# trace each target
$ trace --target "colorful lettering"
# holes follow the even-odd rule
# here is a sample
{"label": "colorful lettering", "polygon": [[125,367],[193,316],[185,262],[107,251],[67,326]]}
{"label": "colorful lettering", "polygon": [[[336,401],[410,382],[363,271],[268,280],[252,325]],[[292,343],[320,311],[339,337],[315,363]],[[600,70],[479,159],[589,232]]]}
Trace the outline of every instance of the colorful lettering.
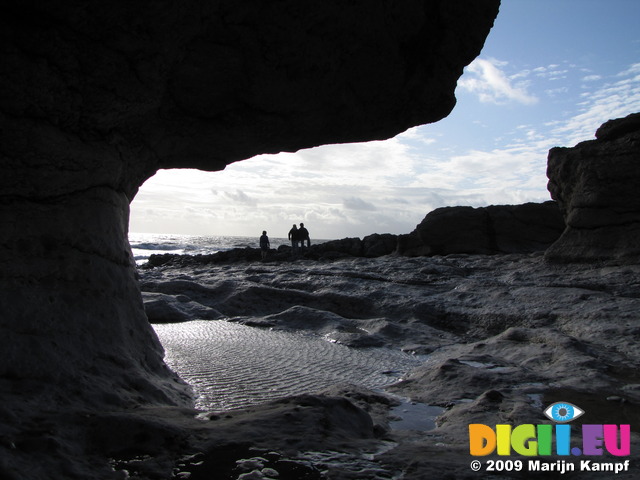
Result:
{"label": "colorful lettering", "polygon": [[510,439],[511,435],[511,425],[502,424],[496,425],[497,445],[497,455],[507,456],[511,454],[511,443]]}
{"label": "colorful lettering", "polygon": [[470,454],[473,456],[485,456],[490,454],[495,450],[496,444],[496,434],[492,428],[483,424],[469,424],[470,450]]}
{"label": "colorful lettering", "polygon": [[555,430],[555,453],[560,456],[579,455],[601,456],[606,452],[616,456],[630,456],[630,425],[582,425],[582,447],[571,448],[571,425],[564,424],[548,425],[540,425],[524,424],[514,427],[507,424],[496,425],[495,429],[483,424],[469,424],[469,435],[470,455],[475,456],[486,456],[495,452],[501,456],[510,456],[512,450],[517,454],[524,456],[548,456],[552,455],[553,434]]}
{"label": "colorful lettering", "polygon": [[583,434],[583,455],[592,455],[596,456],[603,455],[602,445],[603,447],[603,425],[589,425],[585,424],[582,428]]}
{"label": "colorful lettering", "polygon": [[604,434],[604,441],[606,449],[610,454],[617,456],[626,456],[630,455],[630,425],[627,424],[619,425],[620,435],[620,441],[618,447],[617,436],[618,425],[610,425],[608,424],[603,426]]}
{"label": "colorful lettering", "polygon": [[540,455],[551,455],[552,449],[552,439],[553,425],[544,424],[542,425],[537,425],[538,453]]}
{"label": "colorful lettering", "polygon": [[566,424],[557,424],[556,427],[556,451],[557,455],[570,455],[570,449],[571,426]]}
{"label": "colorful lettering", "polygon": [[536,440],[536,429],[534,425],[528,424],[523,424],[514,428],[511,435],[511,445],[514,451],[519,454],[525,456],[534,456],[538,454],[538,443]]}

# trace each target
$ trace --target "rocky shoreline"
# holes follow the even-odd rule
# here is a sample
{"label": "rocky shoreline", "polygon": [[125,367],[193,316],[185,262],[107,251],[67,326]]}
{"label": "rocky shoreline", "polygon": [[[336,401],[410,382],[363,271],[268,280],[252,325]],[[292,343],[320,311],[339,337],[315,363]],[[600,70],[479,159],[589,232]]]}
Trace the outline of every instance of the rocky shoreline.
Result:
{"label": "rocky shoreline", "polygon": [[[297,437],[286,427],[272,427],[269,440],[272,450],[285,443],[298,456],[312,448],[341,451],[352,458],[341,468],[333,464],[333,478],[350,478],[348,471],[360,454],[392,441],[392,448],[372,458],[375,465],[388,475],[368,478],[393,478],[388,472],[402,472],[404,478],[443,478],[436,473],[445,468],[456,478],[478,478],[468,468],[468,427],[469,423],[499,424],[546,423],[541,407],[557,401],[572,401],[587,412],[578,423],[632,424],[632,450],[640,446],[637,409],[640,402],[640,384],[635,373],[640,365],[640,348],[635,340],[640,330],[640,265],[611,266],[551,264],[540,253],[495,255],[455,255],[407,258],[389,255],[376,258],[353,257],[321,262],[301,258],[294,261],[204,263],[196,260],[140,270],[140,283],[151,320],[171,315],[182,322],[197,318],[224,319],[257,327],[289,331],[306,331],[357,348],[384,345],[429,356],[423,364],[386,391],[418,402],[445,408],[432,431],[394,431],[389,426],[393,396],[343,386],[311,397],[289,399],[231,414],[236,421],[216,413],[214,423],[225,431],[240,418],[273,414],[288,405],[309,402],[322,410],[341,397],[354,405],[354,425],[345,430],[345,419],[322,428],[339,428],[340,441],[333,439],[311,446],[307,434]],[[250,428],[244,434],[240,428],[236,433],[244,439],[255,438]],[[262,442],[247,441],[257,451],[268,447]],[[624,478],[632,478],[638,473],[637,466]],[[306,424],[309,433],[320,426]]]}
{"label": "rocky shoreline", "polygon": [[[266,261],[295,261],[301,259],[325,261],[354,257],[374,258],[392,254],[408,257],[456,254],[481,254],[530,253],[544,251],[559,239],[565,228],[564,220],[556,202],[549,201],[542,203],[528,203],[520,205],[494,205],[487,207],[445,207],[429,212],[412,233],[401,235],[374,233],[363,238],[351,237],[315,244],[300,250],[294,254],[290,246],[283,245],[269,251]],[[237,248],[205,255],[153,254],[141,268],[145,269],[169,265],[174,266],[204,265],[232,262],[261,260],[260,250],[255,247]]]}

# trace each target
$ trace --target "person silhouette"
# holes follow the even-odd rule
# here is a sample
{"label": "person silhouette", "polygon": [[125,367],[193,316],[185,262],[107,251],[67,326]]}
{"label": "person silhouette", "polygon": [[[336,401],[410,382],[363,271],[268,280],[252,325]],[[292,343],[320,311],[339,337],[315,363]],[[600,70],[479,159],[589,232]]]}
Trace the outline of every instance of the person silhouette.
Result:
{"label": "person silhouette", "polygon": [[307,247],[310,247],[310,238],[308,230],[304,227],[304,223],[300,223],[300,227],[298,230],[298,234],[299,236],[301,249],[305,248],[304,247],[305,241],[307,242]]}
{"label": "person silhouette", "polygon": [[289,232],[288,237],[291,242],[292,246],[292,252],[293,254],[297,253],[299,241],[299,232],[295,223],[292,228]]}
{"label": "person silhouette", "polygon": [[269,239],[267,235],[267,231],[263,231],[260,240],[261,256],[262,260],[266,260],[268,252],[270,248],[270,244]]}

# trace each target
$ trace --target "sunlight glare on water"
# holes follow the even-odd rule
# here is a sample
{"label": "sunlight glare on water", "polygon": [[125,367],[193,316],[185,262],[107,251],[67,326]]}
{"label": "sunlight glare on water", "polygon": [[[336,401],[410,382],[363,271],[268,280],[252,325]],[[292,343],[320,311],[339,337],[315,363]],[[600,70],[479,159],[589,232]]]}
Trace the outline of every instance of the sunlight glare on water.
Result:
{"label": "sunlight glare on water", "polygon": [[196,396],[196,407],[205,410],[221,410],[246,406],[292,395],[315,392],[333,385],[349,383],[370,388],[379,388],[397,381],[401,375],[421,363],[419,359],[403,352],[381,348],[356,349],[332,343],[315,336],[266,330],[223,321],[194,321],[185,323],[153,325],[166,351],[165,362],[191,385]]}

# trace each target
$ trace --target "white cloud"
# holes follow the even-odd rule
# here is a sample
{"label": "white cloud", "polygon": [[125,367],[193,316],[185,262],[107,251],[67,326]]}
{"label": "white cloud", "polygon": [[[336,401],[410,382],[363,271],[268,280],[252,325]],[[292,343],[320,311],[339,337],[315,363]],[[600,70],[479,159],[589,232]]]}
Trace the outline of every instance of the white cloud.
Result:
{"label": "white cloud", "polygon": [[[538,67],[533,70],[535,76],[541,78],[551,80],[559,80],[567,78],[567,74],[571,71],[567,68],[559,69],[560,65],[556,64],[552,64],[545,67]],[[566,66],[573,68],[576,66],[570,65]]]}
{"label": "white cloud", "polygon": [[528,77],[532,72],[531,70],[527,69],[521,71],[511,75],[509,77],[510,80],[515,80]]}
{"label": "white cloud", "polygon": [[640,74],[640,63],[635,63],[631,65],[630,64],[629,68],[619,73],[618,76],[622,77],[631,76],[635,76],[639,74]]}
{"label": "white cloud", "polygon": [[375,206],[371,203],[365,201],[360,198],[356,197],[350,197],[343,200],[343,204],[346,209],[355,210],[360,210],[373,211],[377,210]]}
{"label": "white cloud", "polygon": [[526,84],[522,83],[518,84],[513,84],[507,76],[500,68],[506,65],[506,62],[502,62],[495,59],[487,59],[476,58],[467,68],[465,75],[459,80],[458,85],[462,88],[477,95],[481,102],[489,103],[502,104],[514,102],[526,105],[532,105],[538,102],[538,97],[527,92]]}
{"label": "white cloud", "polygon": [[257,205],[257,201],[242,191],[236,189],[236,192],[222,192],[222,195],[231,200],[232,202],[242,204],[254,206]]}
{"label": "white cloud", "polygon": [[571,146],[581,141],[593,139],[595,131],[601,124],[611,119],[623,117],[631,113],[640,111],[640,63],[636,63],[614,76],[614,81],[605,83],[581,95],[584,100],[578,104],[579,110],[567,120],[556,124],[550,133],[552,137],[557,139],[559,144]]}
{"label": "white cloud", "polygon": [[557,96],[566,94],[569,90],[569,88],[565,86],[564,86],[553,89],[549,89],[545,90],[545,93],[550,97],[557,97]]}

